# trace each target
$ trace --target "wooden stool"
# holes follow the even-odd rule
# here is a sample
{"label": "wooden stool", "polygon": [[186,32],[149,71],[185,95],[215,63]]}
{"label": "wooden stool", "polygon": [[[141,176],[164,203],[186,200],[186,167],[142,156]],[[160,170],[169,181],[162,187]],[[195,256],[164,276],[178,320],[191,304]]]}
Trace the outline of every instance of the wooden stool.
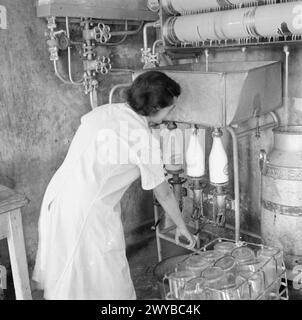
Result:
{"label": "wooden stool", "polygon": [[21,208],[29,202],[24,196],[17,194],[12,190],[4,186],[0,185],[0,240],[7,238],[14,285],[16,297],[17,300],[32,300],[31,292],[28,269],[25,247],[21,213]]}

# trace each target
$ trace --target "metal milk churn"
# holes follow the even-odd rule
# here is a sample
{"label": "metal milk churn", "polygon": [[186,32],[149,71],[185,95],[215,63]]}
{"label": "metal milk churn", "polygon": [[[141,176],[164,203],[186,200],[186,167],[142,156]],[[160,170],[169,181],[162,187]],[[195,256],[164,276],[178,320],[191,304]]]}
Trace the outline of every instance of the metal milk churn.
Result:
{"label": "metal milk churn", "polygon": [[284,253],[284,259],[287,270],[291,270],[297,265],[302,265],[302,126],[288,126],[286,127],[279,127],[273,130],[274,134],[274,145],[272,151],[268,154],[263,150],[261,150],[260,159],[260,165],[262,176],[261,223],[261,234],[264,244],[282,249]]}

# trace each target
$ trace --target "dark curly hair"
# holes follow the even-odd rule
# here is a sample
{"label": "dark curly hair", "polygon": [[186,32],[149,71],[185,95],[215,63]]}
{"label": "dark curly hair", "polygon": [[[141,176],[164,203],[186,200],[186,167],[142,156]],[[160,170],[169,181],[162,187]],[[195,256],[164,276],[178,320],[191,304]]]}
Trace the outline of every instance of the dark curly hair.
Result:
{"label": "dark curly hair", "polygon": [[181,91],[179,84],[165,74],[161,72],[157,71],[149,71],[143,73],[136,78],[126,93],[127,101],[131,108],[139,114],[144,116],[148,116],[154,114],[160,109],[162,109],[172,105],[174,97],[178,97],[180,95]]}

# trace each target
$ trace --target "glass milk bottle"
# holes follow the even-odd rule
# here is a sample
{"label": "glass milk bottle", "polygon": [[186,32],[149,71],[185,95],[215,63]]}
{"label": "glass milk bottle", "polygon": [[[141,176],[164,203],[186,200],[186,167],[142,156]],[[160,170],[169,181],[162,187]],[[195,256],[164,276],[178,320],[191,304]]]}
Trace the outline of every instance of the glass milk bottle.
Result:
{"label": "glass milk bottle", "polygon": [[163,139],[163,160],[165,167],[168,172],[179,172],[182,170],[183,158],[183,135],[181,130],[171,124],[169,124],[167,128],[163,129],[162,133]]}
{"label": "glass milk bottle", "polygon": [[201,144],[200,138],[199,134],[198,129],[194,128],[192,132],[189,137],[189,143],[186,152],[187,176],[197,178],[204,176],[205,172],[205,157],[203,147]]}
{"label": "glass milk bottle", "polygon": [[228,182],[229,181],[228,170],[228,159],[222,141],[222,133],[220,129],[215,129],[212,135],[213,137],[213,143],[209,158],[209,164],[210,182],[213,184],[224,184]]}

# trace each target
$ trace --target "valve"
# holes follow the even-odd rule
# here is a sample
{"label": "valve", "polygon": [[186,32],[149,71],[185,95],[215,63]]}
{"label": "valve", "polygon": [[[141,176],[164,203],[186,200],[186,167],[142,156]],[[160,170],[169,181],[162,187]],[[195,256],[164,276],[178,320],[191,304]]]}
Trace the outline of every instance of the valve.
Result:
{"label": "valve", "polygon": [[55,34],[55,30],[57,26],[55,21],[55,17],[48,17],[47,22],[48,20],[47,28],[49,29],[45,31],[45,37],[47,37],[48,38],[46,42],[47,42],[48,48],[50,55],[50,59],[51,61],[55,61],[59,60],[58,51],[58,41]]}
{"label": "valve", "polygon": [[87,94],[94,91],[98,88],[98,82],[96,78],[95,80],[95,73],[90,74],[89,70],[87,73],[87,70],[84,74],[83,84],[84,88],[85,95],[86,94]]}
{"label": "valve", "polygon": [[[49,38],[45,41],[47,42],[48,48],[50,55],[50,60],[53,61],[57,61],[59,60],[58,51],[60,48],[60,37],[67,37],[65,30],[53,31],[55,30],[57,26],[55,22],[55,17],[49,17],[47,26],[48,30],[45,31],[45,37]],[[68,47],[68,42],[67,45]]]}
{"label": "valve", "polygon": [[83,81],[84,90],[85,94],[87,94],[91,92],[92,92],[93,88],[92,84],[93,78],[90,74],[87,73],[89,72],[85,72],[84,74]]}
{"label": "valve", "polygon": [[151,53],[151,49],[150,48],[146,49],[146,50],[142,48],[141,51],[142,56],[141,60],[144,64],[144,69],[155,68],[159,65],[159,55],[158,53],[154,54]]}
{"label": "valve", "polygon": [[94,25],[91,21],[87,20],[88,21],[82,22],[82,26],[84,27],[83,34],[83,39],[86,41],[91,41],[89,40],[95,41],[99,43],[105,43],[109,41],[111,37],[110,28],[109,26],[102,23],[99,23],[98,25],[91,29],[89,28]]}
{"label": "valve", "polygon": [[99,23],[97,27],[94,28],[94,40],[95,40],[100,43],[107,43],[110,39],[111,37],[110,28],[109,26],[102,23]]}
{"label": "valve", "polygon": [[86,71],[91,71],[95,73],[108,74],[110,71],[112,67],[111,62],[109,57],[103,56],[102,57],[98,56],[97,59],[91,60],[83,60],[85,72]]}
{"label": "valve", "polygon": [[55,20],[55,17],[53,16],[49,17],[48,16],[47,21],[48,22],[47,27],[48,29],[53,30],[57,27]]}
{"label": "valve", "polygon": [[50,60],[53,61],[57,61],[59,60],[58,49],[58,43],[57,39],[54,38],[46,41],[48,46],[48,50],[50,54]]}
{"label": "valve", "polygon": [[147,5],[148,9],[154,12],[158,12],[160,9],[160,5],[159,0],[148,0],[147,3]]}
{"label": "valve", "polygon": [[105,56],[101,57],[99,56],[96,61],[96,72],[103,74],[108,74],[110,71],[112,67],[110,58]]}
{"label": "valve", "polygon": [[57,37],[57,45],[60,50],[67,50],[67,49],[70,45],[70,41],[68,37],[67,36],[66,32],[64,32],[60,33]]}

